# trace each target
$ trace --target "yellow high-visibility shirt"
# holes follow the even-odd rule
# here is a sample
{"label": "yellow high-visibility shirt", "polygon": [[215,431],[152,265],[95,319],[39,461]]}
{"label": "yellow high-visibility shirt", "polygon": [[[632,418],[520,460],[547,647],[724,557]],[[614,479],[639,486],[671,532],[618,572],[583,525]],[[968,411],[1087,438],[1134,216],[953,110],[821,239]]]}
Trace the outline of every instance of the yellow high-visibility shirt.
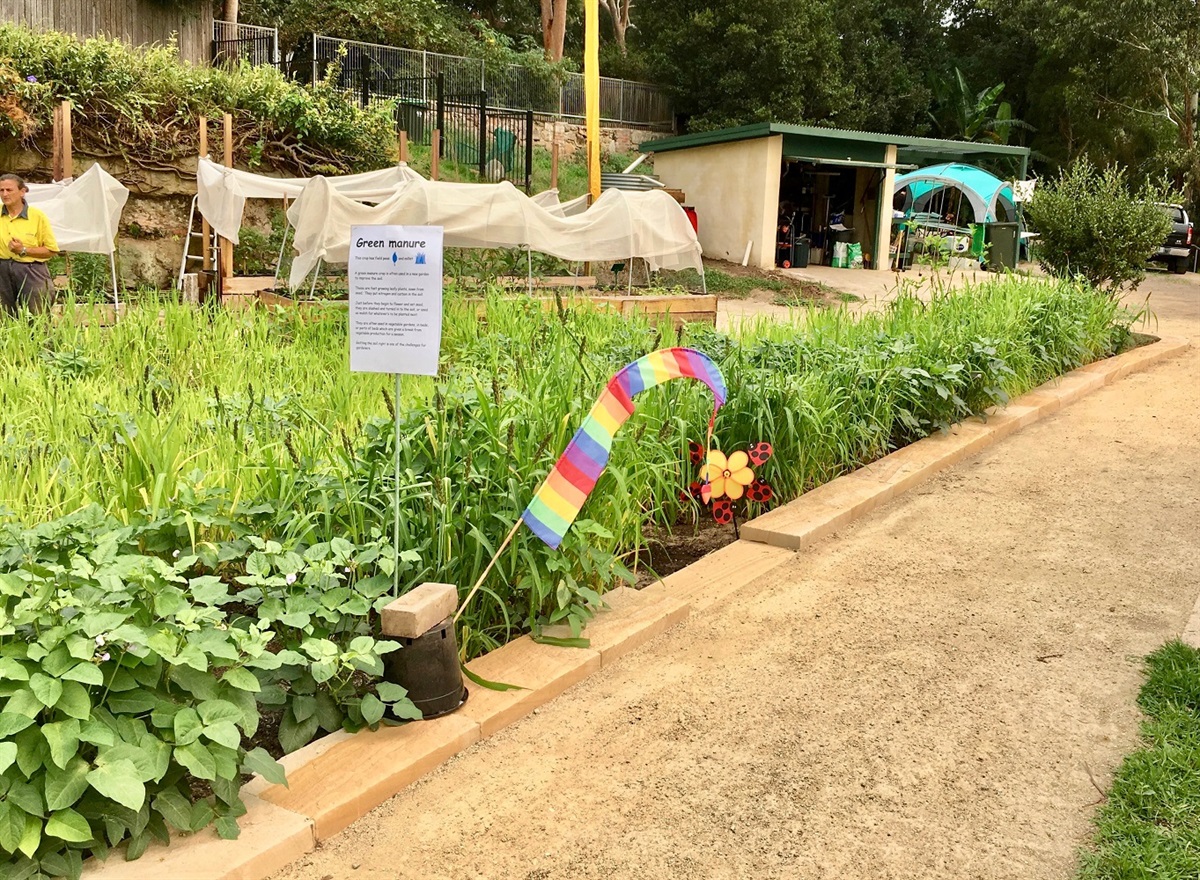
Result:
{"label": "yellow high-visibility shirt", "polygon": [[21,212],[15,217],[10,215],[6,207],[0,206],[0,259],[9,259],[26,263],[47,261],[49,257],[22,256],[11,251],[9,245],[12,239],[16,238],[27,247],[45,247],[58,252],[58,246],[49,222],[44,213],[38,209],[25,204]]}

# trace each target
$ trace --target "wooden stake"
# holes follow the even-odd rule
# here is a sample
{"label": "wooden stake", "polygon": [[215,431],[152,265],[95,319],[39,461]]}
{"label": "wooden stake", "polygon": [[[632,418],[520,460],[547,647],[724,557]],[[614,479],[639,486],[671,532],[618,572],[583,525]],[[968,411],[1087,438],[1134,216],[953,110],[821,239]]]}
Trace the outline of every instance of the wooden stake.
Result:
{"label": "wooden stake", "polygon": [[62,139],[61,106],[55,106],[52,110],[52,177],[54,181],[62,180]]}
{"label": "wooden stake", "polygon": [[439,179],[439,159],[441,140],[441,133],[440,129],[434,129],[431,136],[431,162],[430,179],[435,181]]}
{"label": "wooden stake", "polygon": [[492,568],[499,557],[511,541],[518,529],[523,523],[523,514],[516,522],[464,600],[455,615],[452,622],[456,623]]}
{"label": "wooden stake", "polygon": [[[233,138],[232,117],[231,113],[225,113],[223,118],[224,126],[224,163],[226,167],[232,169],[233,165]],[[233,277],[233,246],[231,241],[221,238],[221,261],[222,289],[224,285],[224,279]]]}
{"label": "wooden stake", "polygon": [[408,143],[408,136],[406,131],[401,130],[399,133],[399,161],[407,164],[409,160]]}
{"label": "wooden stake", "polygon": [[559,143],[557,137],[552,144],[551,151],[551,161],[550,184],[550,189],[557,189],[558,185],[559,149]]}
{"label": "wooden stake", "polygon": [[73,178],[72,132],[71,107],[70,101],[64,99],[60,105],[60,111],[62,131],[62,148],[63,178]]}
{"label": "wooden stake", "polygon": [[[207,273],[212,270],[212,259],[210,249],[210,228],[206,219],[202,219],[202,270]],[[207,120],[206,116],[199,116],[199,157],[208,158],[208,137]],[[191,234],[190,227],[187,232]]]}

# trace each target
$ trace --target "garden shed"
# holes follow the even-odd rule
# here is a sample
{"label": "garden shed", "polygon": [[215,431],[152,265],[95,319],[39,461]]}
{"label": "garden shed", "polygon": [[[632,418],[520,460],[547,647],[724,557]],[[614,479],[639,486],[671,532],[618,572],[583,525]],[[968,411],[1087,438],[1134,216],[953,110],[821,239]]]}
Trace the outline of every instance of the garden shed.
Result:
{"label": "garden shed", "polygon": [[890,251],[897,174],[940,163],[965,163],[982,166],[1002,180],[1025,179],[1030,151],[1024,147],[766,122],[642,142],[639,149],[653,154],[655,174],[666,186],[683,190],[697,214],[699,239],[706,255],[771,270],[778,264],[780,246],[791,240],[780,235],[782,225],[812,242],[811,261],[828,263],[834,239],[858,241],[867,267],[887,270],[890,260],[875,258]]}

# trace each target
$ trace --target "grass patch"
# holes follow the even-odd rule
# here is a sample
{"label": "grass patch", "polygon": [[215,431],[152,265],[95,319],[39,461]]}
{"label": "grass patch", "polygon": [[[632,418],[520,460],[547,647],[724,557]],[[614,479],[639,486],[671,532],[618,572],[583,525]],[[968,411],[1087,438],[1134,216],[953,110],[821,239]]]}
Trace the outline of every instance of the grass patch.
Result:
{"label": "grass patch", "polygon": [[848,292],[842,291],[820,282],[804,282],[802,288],[782,291],[778,293],[772,301],[776,305],[794,308],[805,307],[826,302],[835,302],[848,303],[861,301],[860,297]]}
{"label": "grass patch", "polygon": [[1146,717],[1142,725],[1143,746],[1125,759],[1112,785],[1107,802],[1099,812],[1094,847],[1082,856],[1078,880],[1194,880],[1200,876],[1200,651],[1174,640],[1146,658],[1147,678],[1137,700]]}
{"label": "grass patch", "polygon": [[[854,297],[822,283],[794,279],[777,275],[744,270],[735,273],[727,272],[710,265],[705,267],[705,285],[708,293],[731,299],[745,299],[756,291],[774,292],[774,304],[789,306],[804,306],[837,300],[844,296]],[[657,280],[666,287],[677,286],[694,291],[701,290],[701,281],[698,273],[690,268],[676,272],[658,272]]]}

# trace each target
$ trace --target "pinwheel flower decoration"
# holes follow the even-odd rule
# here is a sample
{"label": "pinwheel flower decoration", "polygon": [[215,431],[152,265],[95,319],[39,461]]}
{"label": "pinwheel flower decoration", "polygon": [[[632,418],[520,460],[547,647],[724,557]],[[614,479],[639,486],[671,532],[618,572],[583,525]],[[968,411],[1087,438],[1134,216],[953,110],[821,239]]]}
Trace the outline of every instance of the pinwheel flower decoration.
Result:
{"label": "pinwheel flower decoration", "polygon": [[774,453],[771,444],[764,442],[753,443],[746,451],[738,450],[727,456],[718,449],[710,449],[706,454],[700,443],[690,442],[689,451],[692,462],[700,467],[699,479],[690,484],[687,495],[705,504],[711,504],[714,521],[723,525],[732,523],[737,531],[734,502],[744,498],[746,502],[767,503],[775,497],[772,487],[755,473],[754,468],[760,468]]}

